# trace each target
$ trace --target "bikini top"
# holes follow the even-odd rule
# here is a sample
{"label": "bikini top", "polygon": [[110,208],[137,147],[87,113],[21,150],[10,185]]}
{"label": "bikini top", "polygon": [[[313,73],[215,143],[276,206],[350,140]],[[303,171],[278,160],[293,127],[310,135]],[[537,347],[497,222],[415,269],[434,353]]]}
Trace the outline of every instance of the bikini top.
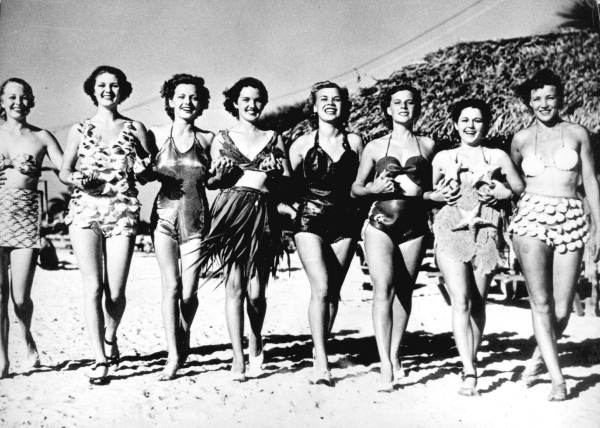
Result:
{"label": "bikini top", "polygon": [[334,161],[326,151],[319,145],[319,133],[317,130],[315,133],[313,146],[307,151],[302,162],[301,174],[306,187],[309,194],[315,194],[322,198],[333,197],[350,197],[350,188],[355,179],[358,168],[359,162],[358,154],[352,150],[349,144],[345,132],[343,135],[342,146],[344,151],[338,160]]}
{"label": "bikini top", "polygon": [[165,142],[157,153],[155,161],[155,171],[161,175],[183,180],[183,186],[194,185],[205,175],[209,168],[210,162],[210,157],[198,139],[195,132],[193,142],[190,148],[183,153],[176,147],[174,139],[172,135],[173,128],[171,127],[170,133]]}
{"label": "bikini top", "polygon": [[388,171],[389,175],[392,179],[400,175],[405,175],[421,188],[425,189],[429,189],[431,185],[432,170],[430,162],[423,156],[418,138],[414,136],[419,151],[419,155],[412,156],[405,160],[405,164],[403,166],[399,159],[393,156],[388,155],[392,135],[390,134],[388,141],[385,155],[376,162],[375,167],[376,175],[378,176],[385,171]]}
{"label": "bikini top", "polygon": [[0,171],[10,168],[14,168],[18,170],[21,174],[26,175],[33,177],[38,177],[41,173],[41,167],[37,165],[35,159],[32,155],[23,153],[16,156],[12,158],[7,156],[0,153]]}
{"label": "bikini top", "polygon": [[563,135],[563,126],[559,124],[561,143],[561,148],[557,149],[554,153],[551,160],[547,160],[543,158],[537,153],[538,127],[535,128],[534,149],[534,153],[524,157],[521,164],[521,168],[526,176],[533,177],[542,173],[544,169],[553,167],[563,171],[570,171],[574,169],[579,162],[579,158],[578,153],[574,150],[565,146]]}
{"label": "bikini top", "polygon": [[107,141],[94,131],[96,127],[89,119],[81,123],[80,129],[82,134],[78,149],[76,169],[86,174],[96,174],[97,178],[106,182],[103,193],[106,196],[113,196],[117,194],[136,195],[135,182],[133,167],[136,157],[135,139],[132,135],[135,129],[131,121],[125,122],[115,141]]}
{"label": "bikini top", "polygon": [[239,150],[235,143],[231,138],[227,130],[219,131],[223,141],[222,146],[220,149],[220,155],[231,159],[237,166],[243,170],[262,171],[260,168],[261,163],[267,158],[272,155],[277,159],[283,159],[285,155],[281,149],[276,146],[278,139],[278,135],[275,131],[270,140],[256,156],[251,160]]}

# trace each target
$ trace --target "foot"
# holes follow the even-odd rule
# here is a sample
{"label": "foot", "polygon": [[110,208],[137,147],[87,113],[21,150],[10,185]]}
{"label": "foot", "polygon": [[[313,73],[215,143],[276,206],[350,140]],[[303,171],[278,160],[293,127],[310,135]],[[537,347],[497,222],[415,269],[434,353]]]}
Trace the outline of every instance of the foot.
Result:
{"label": "foot", "polygon": [[386,393],[390,393],[394,391],[394,383],[392,382],[383,382],[381,381],[377,383],[376,390],[377,392]]}
{"label": "foot", "polygon": [[236,370],[235,367],[232,367],[230,373],[230,377],[231,381],[241,383],[246,381],[247,380],[246,375],[243,371]]}
{"label": "foot", "polygon": [[551,391],[548,397],[548,401],[563,401],[567,399],[568,392],[567,394],[566,382],[565,384],[564,380],[562,383],[558,383],[558,384],[553,383],[552,386]]}
{"label": "foot", "polygon": [[179,358],[175,358],[173,359],[169,359],[165,365],[161,373],[158,378],[159,381],[167,381],[175,379],[177,370],[180,368],[179,362]]}
{"label": "foot", "polygon": [[85,375],[89,378],[89,383],[100,385],[108,383],[108,373],[109,361],[97,361],[89,368]]}
{"label": "foot", "polygon": [[399,381],[407,376],[407,372],[403,367],[401,362],[398,362],[397,364],[393,366],[394,379],[395,381]]}
{"label": "foot", "polygon": [[335,387],[335,382],[329,370],[320,370],[314,372],[313,375],[309,381],[310,384],[315,385],[322,385],[330,387]]}
{"label": "foot", "polygon": [[248,375],[252,377],[257,377],[261,375],[263,371],[264,355],[264,350],[261,350],[258,355],[254,356],[250,353],[248,357]]}
{"label": "foot", "polygon": [[104,338],[105,347],[106,355],[108,356],[108,360],[109,364],[114,365],[118,365],[120,358],[120,353],[116,337],[111,341],[107,340],[109,339]]}
{"label": "foot", "polygon": [[477,377],[476,373],[468,374],[463,373],[461,376],[461,385],[459,389],[458,394],[464,396],[480,396],[476,388],[477,386]]}
{"label": "foot", "polygon": [[28,348],[26,360],[30,368],[36,368],[40,367],[41,363],[40,364],[39,354],[34,341],[33,343],[28,344]]}
{"label": "foot", "polygon": [[535,357],[529,360],[522,374],[522,379],[525,384],[528,389],[539,379],[541,375],[545,373],[546,369],[545,365],[542,359]]}

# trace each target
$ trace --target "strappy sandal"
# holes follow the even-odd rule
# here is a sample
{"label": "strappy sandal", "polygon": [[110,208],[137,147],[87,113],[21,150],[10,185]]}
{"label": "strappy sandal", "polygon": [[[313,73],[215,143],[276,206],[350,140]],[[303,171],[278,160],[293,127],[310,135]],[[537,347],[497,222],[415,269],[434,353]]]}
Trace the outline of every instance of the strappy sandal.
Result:
{"label": "strappy sandal", "polygon": [[89,383],[95,385],[102,385],[107,384],[109,379],[108,374],[109,363],[105,361],[100,362],[95,362],[90,368],[86,375],[89,379]]}
{"label": "strappy sandal", "polygon": [[[464,371],[461,375],[461,380],[462,384],[458,391],[459,395],[471,397],[474,396],[479,396],[479,393],[476,388],[477,382],[477,373],[469,374],[465,374]],[[466,385],[466,381],[469,379],[474,379],[474,385]]]}
{"label": "strappy sandal", "polygon": [[111,350],[110,355],[107,356],[109,365],[118,365],[120,360],[120,353],[116,337],[113,341],[110,341],[104,337],[104,343],[108,346],[109,346]]}
{"label": "strappy sandal", "polygon": [[558,384],[553,383],[552,386],[551,391],[548,397],[548,401],[553,401],[551,402],[560,401],[564,401],[567,399],[568,395],[566,384],[567,383],[563,382]]}

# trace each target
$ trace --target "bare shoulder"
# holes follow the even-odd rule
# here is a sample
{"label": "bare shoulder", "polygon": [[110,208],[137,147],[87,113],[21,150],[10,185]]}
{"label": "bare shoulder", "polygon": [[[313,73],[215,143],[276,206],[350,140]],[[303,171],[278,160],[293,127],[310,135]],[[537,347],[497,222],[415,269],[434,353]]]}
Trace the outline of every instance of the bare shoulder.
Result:
{"label": "bare shoulder", "polygon": [[440,151],[433,157],[432,163],[436,165],[445,165],[453,156],[457,149],[448,149]]}
{"label": "bare shoulder", "polygon": [[579,124],[569,122],[565,122],[565,131],[570,134],[574,135],[577,139],[581,140],[583,138],[589,138],[589,133],[586,127],[583,126]]}
{"label": "bare shoulder", "polygon": [[427,136],[418,136],[418,139],[419,143],[424,150],[428,158],[429,157],[430,157],[432,152],[433,152],[435,144],[435,141],[431,138]]}
{"label": "bare shoulder", "polygon": [[523,146],[533,138],[534,132],[533,134],[533,129],[531,127],[518,131],[518,132],[514,134],[512,141],[512,146],[514,147],[519,148]]}
{"label": "bare shoulder", "polygon": [[503,150],[498,148],[490,148],[489,151],[491,159],[496,163],[502,163],[510,159],[509,155]]}
{"label": "bare shoulder", "polygon": [[347,135],[347,139],[348,143],[353,150],[356,150],[360,148],[364,145],[362,137],[358,134],[354,133],[350,133],[348,134]]}
{"label": "bare shoulder", "polygon": [[290,147],[290,151],[297,153],[304,153],[308,148],[312,144],[313,140],[314,131],[307,134],[304,134],[297,138],[293,141]]}

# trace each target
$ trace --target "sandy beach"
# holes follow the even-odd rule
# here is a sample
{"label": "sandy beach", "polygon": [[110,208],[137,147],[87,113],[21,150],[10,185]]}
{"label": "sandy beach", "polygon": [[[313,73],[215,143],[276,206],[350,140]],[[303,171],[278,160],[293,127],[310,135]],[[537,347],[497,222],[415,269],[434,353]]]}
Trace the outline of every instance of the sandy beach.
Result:
{"label": "sandy beach", "polygon": [[[11,378],[0,381],[0,425],[4,427],[23,426],[220,426],[281,427],[285,426],[350,427],[369,426],[460,427],[597,427],[600,420],[600,318],[573,316],[560,346],[561,361],[570,391],[570,400],[558,404],[545,401],[551,384],[547,378],[527,390],[518,380],[533,346],[530,314],[526,298],[507,306],[499,295],[492,295],[488,310],[488,323],[480,357],[480,397],[464,398],[456,394],[459,385],[458,360],[450,329],[451,312],[432,280],[420,274],[404,349],[408,375],[392,393],[377,393],[378,363],[371,320],[371,291],[363,290],[362,283],[367,280],[355,259],[344,286],[334,337],[330,345],[336,388],[308,385],[312,365],[307,313],[309,286],[297,258],[292,256],[291,271],[280,271],[268,288],[268,309],[264,329],[267,368],[262,376],[237,385],[229,380],[230,349],[223,311],[224,293],[211,281],[199,290],[200,304],[192,332],[192,355],[175,380],[165,383],[156,381],[166,357],[160,309],[159,271],[153,254],[135,253],[127,290],[127,308],[117,337],[123,358],[108,385],[90,385],[83,373],[92,360],[82,317],[82,295],[79,270],[37,271],[32,294],[35,306],[32,330],[37,342],[43,366],[32,370],[23,366],[24,346],[12,316],[10,342]],[[58,257],[74,262],[73,256],[63,249]]]}

